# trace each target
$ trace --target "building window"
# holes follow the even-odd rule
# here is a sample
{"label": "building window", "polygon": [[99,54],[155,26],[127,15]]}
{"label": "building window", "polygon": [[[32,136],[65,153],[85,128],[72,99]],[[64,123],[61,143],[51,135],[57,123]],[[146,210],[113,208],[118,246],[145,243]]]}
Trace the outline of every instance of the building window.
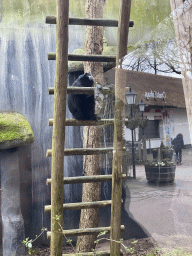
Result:
{"label": "building window", "polygon": [[[159,127],[159,120],[148,120],[148,124],[147,127],[144,128],[144,134],[146,137],[146,139],[159,138],[160,138]],[[142,137],[142,130],[143,129],[139,128],[139,139],[143,138]]]}

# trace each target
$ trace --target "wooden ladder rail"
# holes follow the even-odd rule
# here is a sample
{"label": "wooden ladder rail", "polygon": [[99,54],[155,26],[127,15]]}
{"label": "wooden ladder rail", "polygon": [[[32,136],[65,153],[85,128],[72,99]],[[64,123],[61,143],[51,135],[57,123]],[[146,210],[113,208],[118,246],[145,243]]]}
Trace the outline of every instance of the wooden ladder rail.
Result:
{"label": "wooden ladder rail", "polygon": [[120,241],[121,235],[121,231],[120,227],[121,223],[121,205],[119,200],[122,196],[122,171],[123,149],[123,136],[124,126],[125,104],[125,96],[126,90],[125,77],[125,73],[122,68],[122,64],[124,57],[127,53],[128,35],[130,14],[131,4],[131,0],[121,0],[120,3],[121,3],[119,17],[118,35],[117,48],[116,65],[115,74],[115,102],[114,125],[114,134],[113,145],[114,149],[113,153],[112,184],[112,194],[111,217],[111,230],[110,235],[111,239],[110,244],[110,256],[120,256],[120,244],[115,241]]}
{"label": "wooden ladder rail", "polygon": [[[57,122],[53,122],[53,135],[51,155],[52,157],[52,163],[51,174],[52,180],[51,184],[54,188],[54,192],[51,188],[51,201],[53,206],[51,206],[51,222],[52,232],[48,232],[48,237],[51,237],[51,256],[60,256],[62,249],[62,236],[70,233],[70,235],[74,234],[84,234],[97,233],[102,230],[106,229],[111,231],[113,229],[109,227],[103,228],[95,228],[88,231],[82,230],[81,232],[77,231],[66,231],[58,232],[63,221],[63,204],[60,202],[63,201],[63,189],[61,186],[61,176],[63,172],[64,160],[64,154],[67,155],[67,150],[61,150],[62,146],[64,149],[65,136],[66,108],[67,86],[67,79],[68,69],[67,60],[80,61],[78,60],[87,61],[101,61],[110,62],[115,61],[115,56],[98,56],[90,55],[92,56],[82,55],[84,56],[76,55],[67,55],[68,43],[68,26],[70,21],[69,16],[69,0],[64,1],[58,1],[57,34],[57,48],[56,54],[48,54],[48,59],[52,60],[56,58],[56,73],[54,95],[54,116]],[[93,25],[96,20],[92,19],[86,20],[85,18],[85,25]],[[53,219],[56,215],[60,215],[61,217],[58,224],[54,223]],[[100,205],[105,204],[105,202],[96,202],[98,208],[100,203]],[[93,151],[93,149],[85,149],[87,150],[86,154],[90,151]],[[119,225],[118,229],[123,229],[125,228]],[[115,180],[112,174],[113,186]],[[129,26],[133,26],[133,23],[129,22]],[[105,24],[99,21],[101,26]],[[64,33],[65,37],[60,36]],[[95,153],[95,152],[89,152],[90,154]],[[120,248],[118,254],[120,256]],[[109,25],[112,26],[118,26],[116,25]],[[81,254],[85,256],[85,253]],[[85,205],[83,206],[80,207],[86,207]],[[122,181],[122,176],[120,178]],[[112,201],[114,206],[113,199]],[[79,24],[79,22],[75,21]],[[55,22],[56,24],[56,17]]]}
{"label": "wooden ladder rail", "polygon": [[[52,143],[52,149],[53,151],[51,165],[51,177],[52,181],[51,188],[51,203],[52,207],[51,214],[51,231],[52,233],[50,243],[50,256],[62,256],[63,237],[60,231],[60,226],[63,226],[63,182],[64,156],[64,152],[65,136],[66,103],[67,95],[68,73],[68,33],[69,11],[69,0],[61,1],[57,0],[58,7],[57,16],[56,41],[56,52],[57,58],[55,68],[55,82],[54,105],[54,118],[58,121],[53,124]],[[59,220],[55,221],[56,216],[60,216]]]}

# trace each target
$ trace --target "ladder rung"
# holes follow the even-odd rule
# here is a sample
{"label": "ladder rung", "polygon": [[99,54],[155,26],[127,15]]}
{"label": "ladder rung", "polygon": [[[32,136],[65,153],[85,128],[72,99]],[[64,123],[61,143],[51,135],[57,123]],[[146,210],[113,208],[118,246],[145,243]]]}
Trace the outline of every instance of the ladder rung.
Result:
{"label": "ladder rung", "polygon": [[[102,119],[98,121],[94,121],[88,120],[84,121],[73,119],[66,119],[65,126],[91,126],[108,125],[114,125],[114,119]],[[49,126],[53,126],[54,119],[49,119]],[[128,122],[128,119],[125,119],[125,124],[129,123]]]}
{"label": "ladder rung", "polygon": [[77,94],[85,94],[94,95],[95,88],[93,87],[86,87],[88,88],[82,87],[84,88],[76,87],[68,87],[67,89],[67,93],[70,94],[74,94],[72,93]]}
{"label": "ladder rung", "polygon": [[[111,229],[111,227],[98,227],[100,228],[95,228],[79,229],[63,230],[62,232],[63,236],[67,236],[66,237],[70,236],[74,236],[89,235],[95,233],[99,233],[105,231],[110,231]],[[50,238],[51,238],[51,231],[48,231],[47,233],[47,237]],[[124,231],[125,229],[124,225],[121,225],[121,230]]]}
{"label": "ladder rung", "polygon": [[[94,95],[95,87],[82,87],[84,88],[76,87],[68,87],[67,89],[67,93],[70,94],[72,93],[77,94],[85,94]],[[108,94],[112,92],[113,90],[108,87],[101,87],[103,88],[99,88],[99,91],[103,94]],[[49,88],[49,94],[52,95],[54,94],[54,87],[50,87],[52,88]]]}
{"label": "ladder rung", "polygon": [[[113,125],[114,123],[114,119],[102,119],[98,121],[94,121],[90,120],[83,121],[74,119],[66,119],[65,124],[65,126],[91,126],[108,125]],[[49,119],[49,126],[53,126],[53,121],[54,121],[53,119]]]}
{"label": "ladder rung", "polygon": [[[84,176],[68,177],[64,178],[63,181],[64,184],[68,184],[83,183],[102,182],[100,181],[111,181],[112,179],[112,175],[95,175],[93,176]],[[47,183],[47,185],[51,185],[51,179],[47,179],[46,185]],[[127,177],[127,175],[126,174],[122,174],[122,179],[126,179]]]}
{"label": "ladder rung", "polygon": [[77,253],[79,254],[75,253],[67,254],[62,254],[62,256],[78,256],[76,255],[81,256],[92,256],[90,255],[96,256],[94,255],[101,256],[110,256],[110,252],[108,251],[98,251],[96,252],[89,252]]}
{"label": "ladder rung", "polygon": [[[84,61],[101,62],[116,62],[116,56],[112,56],[96,55],[79,55],[69,54],[68,56],[68,60],[71,61]],[[48,53],[48,60],[56,60],[56,53]]]}
{"label": "ladder rung", "polygon": [[[100,207],[100,208],[103,207],[107,207],[111,206],[111,200],[106,200],[102,201],[88,202],[72,203],[63,204],[63,210],[73,210],[84,209]],[[50,212],[51,210],[51,205],[47,205],[46,207],[45,205],[45,212]],[[123,204],[123,201],[122,202]]]}
{"label": "ladder rung", "polygon": [[96,252],[89,252],[77,253],[79,254],[75,253],[67,254],[62,254],[62,256],[78,256],[76,255],[81,256],[92,256],[90,255],[96,256],[94,255],[101,256],[110,256],[110,252],[108,251],[98,251]]}
{"label": "ladder rung", "polygon": [[[118,27],[118,20],[101,19],[97,19],[79,18],[69,18],[69,25],[82,25],[99,26],[105,26],[114,27]],[[46,16],[46,23],[51,24],[56,24],[56,16]],[[133,27],[134,23],[133,21],[129,21],[129,27]]]}
{"label": "ladder rung", "polygon": [[[95,88],[93,87],[82,88],[76,87],[69,87],[68,86],[67,91],[68,94],[72,93],[76,94],[74,93],[79,94],[85,94],[94,95],[94,92]],[[50,88],[49,89],[49,95],[53,95],[54,93],[54,87]]]}
{"label": "ladder rung", "polygon": [[[94,256],[94,255],[101,256],[110,256],[110,251],[98,251],[94,252],[86,252],[80,253],[76,254],[78,253],[66,254],[62,254],[62,256],[78,256],[76,255],[81,256],[89,256],[93,255]],[[123,254],[124,253],[120,252],[120,255],[123,256]]]}
{"label": "ladder rung", "polygon": [[[113,151],[113,147],[109,147],[111,148],[82,148],[66,149],[64,150],[64,154],[65,156],[80,155],[94,155],[106,153],[111,152]],[[53,156],[52,155],[52,149],[48,149],[47,152],[46,156],[49,157]]]}

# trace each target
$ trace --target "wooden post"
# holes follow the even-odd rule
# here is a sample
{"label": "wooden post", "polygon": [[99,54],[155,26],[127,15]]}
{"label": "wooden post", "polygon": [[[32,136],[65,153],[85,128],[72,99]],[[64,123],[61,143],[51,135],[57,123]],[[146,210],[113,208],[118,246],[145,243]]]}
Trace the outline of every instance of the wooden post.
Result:
{"label": "wooden post", "polygon": [[141,152],[141,142],[138,143],[138,147],[139,161],[143,160],[142,159]]}
{"label": "wooden post", "polygon": [[52,181],[51,186],[51,204],[52,208],[51,213],[51,256],[62,256],[62,246],[63,238],[60,226],[53,218],[57,215],[61,216],[59,220],[60,225],[63,226],[63,178],[64,156],[65,129],[66,107],[67,88],[68,74],[68,22],[69,4],[69,0],[58,0],[57,33],[56,51],[57,59],[56,57],[55,80],[54,109],[54,117],[52,141],[52,162],[51,177]]}
{"label": "wooden post", "polygon": [[143,143],[143,162],[145,163],[147,159],[147,155],[146,142],[146,137],[144,134],[142,139]]}
{"label": "wooden post", "polygon": [[111,217],[111,235],[110,256],[120,256],[120,244],[116,242],[120,240],[121,232],[120,228],[121,224],[121,209],[122,187],[122,169],[123,147],[123,135],[124,123],[125,101],[125,83],[126,81],[125,76],[125,72],[122,68],[122,64],[123,58],[127,53],[128,32],[129,26],[130,11],[131,5],[131,0],[121,0],[120,15],[119,19],[118,36],[118,40],[116,64],[115,81],[115,104],[114,127],[114,145],[113,160],[112,183],[112,194]]}

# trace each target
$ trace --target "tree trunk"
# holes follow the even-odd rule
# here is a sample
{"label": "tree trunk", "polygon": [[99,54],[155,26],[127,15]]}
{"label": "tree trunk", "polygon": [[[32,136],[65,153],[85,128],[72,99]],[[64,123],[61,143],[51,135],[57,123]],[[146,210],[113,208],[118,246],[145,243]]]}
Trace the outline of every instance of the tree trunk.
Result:
{"label": "tree trunk", "polygon": [[[93,26],[87,26],[86,29],[85,41],[84,46],[85,50],[85,54],[102,54],[103,46],[103,27]],[[83,134],[83,144],[84,148],[99,148],[100,146],[101,127],[84,127]],[[81,210],[81,215],[79,228],[83,228],[98,227],[99,219],[99,209],[94,208],[92,209],[85,209]],[[84,169],[84,175],[90,176],[91,175],[96,175],[100,174],[101,170],[101,155],[93,155],[91,156],[85,156],[83,161]],[[100,200],[100,183],[87,183],[83,184],[82,201],[85,202],[96,201]],[[103,12],[104,0],[86,0],[86,18],[103,18]],[[84,62],[84,73],[91,73],[95,80],[95,81],[102,85],[103,83],[103,64],[96,62]],[[95,247],[94,241],[96,240],[96,235],[90,235],[88,236],[82,236],[77,238],[76,252],[88,252]],[[97,104],[96,107],[96,114],[97,112]]]}
{"label": "tree trunk", "polygon": [[187,112],[189,125],[190,134],[191,142],[192,144],[192,101],[191,103],[192,95],[192,40],[192,1],[190,0],[170,0],[171,7],[172,11],[174,24],[178,47],[180,53],[181,67],[181,72],[183,76],[183,85]]}

